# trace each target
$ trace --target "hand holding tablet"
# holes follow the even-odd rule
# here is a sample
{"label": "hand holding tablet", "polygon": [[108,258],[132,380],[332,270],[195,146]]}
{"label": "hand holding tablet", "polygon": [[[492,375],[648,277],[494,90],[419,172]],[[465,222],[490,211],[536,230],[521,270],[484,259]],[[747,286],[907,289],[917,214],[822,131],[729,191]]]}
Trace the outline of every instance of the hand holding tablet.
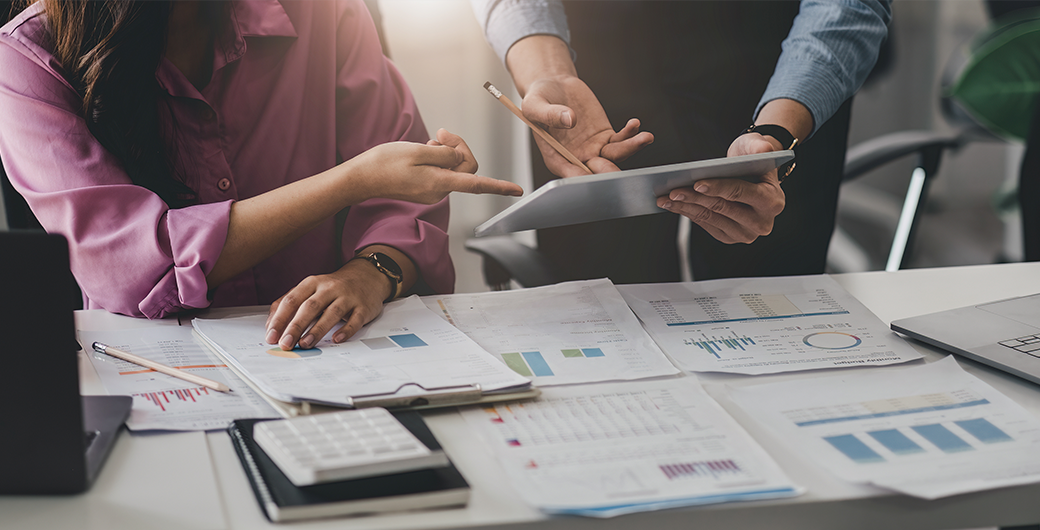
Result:
{"label": "hand holding tablet", "polygon": [[756,179],[795,158],[791,150],[772,152],[713,159],[609,173],[581,176],[551,181],[476,228],[474,233],[478,237],[610,219],[660,213],[659,198],[678,188],[692,187],[699,180],[711,178],[733,178]]}

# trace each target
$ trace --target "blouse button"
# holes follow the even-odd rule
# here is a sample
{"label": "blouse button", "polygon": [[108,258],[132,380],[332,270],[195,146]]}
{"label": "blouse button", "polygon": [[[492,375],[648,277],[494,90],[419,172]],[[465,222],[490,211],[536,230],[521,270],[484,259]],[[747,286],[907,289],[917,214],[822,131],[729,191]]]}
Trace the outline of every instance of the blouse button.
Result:
{"label": "blouse button", "polygon": [[210,108],[206,108],[202,113],[204,120],[208,121],[212,121],[216,116],[215,112],[211,109]]}
{"label": "blouse button", "polygon": [[230,188],[231,184],[228,178],[221,178],[223,179],[219,180],[217,185],[220,190],[222,191],[226,191]]}

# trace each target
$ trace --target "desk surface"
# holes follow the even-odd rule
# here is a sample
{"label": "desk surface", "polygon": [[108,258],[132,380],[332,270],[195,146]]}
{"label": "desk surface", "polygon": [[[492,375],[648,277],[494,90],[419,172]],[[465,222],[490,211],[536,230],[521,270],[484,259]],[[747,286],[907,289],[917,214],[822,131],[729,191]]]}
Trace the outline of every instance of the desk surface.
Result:
{"label": "desk surface", "polygon": [[[425,414],[431,428],[474,489],[467,508],[313,521],[301,524],[313,529],[524,528],[686,528],[855,529],[902,528],[929,529],[1019,525],[1040,523],[1040,485],[1007,488],[931,501],[891,494],[879,489],[845,483],[813,464],[809,456],[789,452],[720,393],[720,387],[823,376],[833,370],[754,376],[699,374],[705,387],[777,461],[793,481],[807,489],[807,494],[791,499],[739,503],[642,513],[603,520],[568,517],[549,517],[524,504],[504,479],[505,473],[487,450],[471,437],[463,419],[452,409]],[[261,514],[226,433],[213,432],[160,435],[122,435],[93,489],[83,495],[68,497],[0,497],[0,529],[13,528],[166,528],[235,529],[273,527]],[[1040,291],[1040,263],[1033,263],[835,275],[835,279],[887,323],[903,317]],[[1040,387],[976,363],[962,360],[961,365],[1040,417]],[[77,312],[77,328],[85,330],[118,329],[143,326],[178,325],[177,319],[151,322],[113,315],[100,311]],[[80,359],[83,394],[104,394],[104,390],[88,361]],[[939,351],[915,342],[929,363],[942,357]],[[229,314],[218,310],[207,315]],[[856,370],[885,370],[881,367]]]}

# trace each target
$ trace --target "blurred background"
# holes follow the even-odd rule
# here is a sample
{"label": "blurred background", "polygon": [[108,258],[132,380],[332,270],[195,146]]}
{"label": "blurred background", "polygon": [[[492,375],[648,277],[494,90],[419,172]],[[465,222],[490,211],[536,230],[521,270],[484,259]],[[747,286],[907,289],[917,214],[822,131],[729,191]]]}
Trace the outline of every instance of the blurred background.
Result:
{"label": "blurred background", "polygon": [[[482,88],[490,80],[515,102],[520,103],[508,75],[483,38],[468,0],[367,0],[382,27],[387,52],[410,84],[431,135],[440,127],[464,136],[476,155],[483,175],[515,181],[531,192],[527,128]],[[967,44],[990,22],[983,0],[894,0],[888,48],[874,74],[854,100],[850,146],[896,131],[913,130],[950,131],[955,127],[940,110],[940,93],[944,70],[964,55]],[[957,151],[945,154],[925,204],[907,267],[940,267],[1022,260],[1017,208],[1006,206],[1009,187],[1015,180],[1024,147],[1013,142],[995,140],[969,143]],[[914,162],[910,157],[873,171],[843,186],[839,214],[840,237],[833,242],[829,259],[831,273],[883,269]],[[508,206],[515,199],[457,194],[452,196],[451,254],[457,269],[456,292],[485,292],[480,258],[462,247],[476,226]],[[517,234],[521,242],[534,245],[533,233]],[[0,215],[0,228],[4,228],[4,215]]]}

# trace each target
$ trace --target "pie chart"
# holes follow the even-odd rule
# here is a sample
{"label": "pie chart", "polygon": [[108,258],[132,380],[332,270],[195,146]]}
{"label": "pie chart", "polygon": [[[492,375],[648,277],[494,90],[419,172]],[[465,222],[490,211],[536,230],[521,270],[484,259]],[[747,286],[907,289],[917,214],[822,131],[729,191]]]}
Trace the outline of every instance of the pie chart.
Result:
{"label": "pie chart", "polygon": [[863,341],[858,337],[847,333],[827,331],[814,333],[808,335],[803,338],[803,343],[811,347],[828,350],[837,350],[853,348],[859,346]]}
{"label": "pie chart", "polygon": [[297,347],[290,351],[286,351],[279,348],[273,348],[265,351],[270,355],[283,358],[294,359],[312,357],[318,356],[322,353],[320,349],[315,348],[305,349],[301,349]]}

